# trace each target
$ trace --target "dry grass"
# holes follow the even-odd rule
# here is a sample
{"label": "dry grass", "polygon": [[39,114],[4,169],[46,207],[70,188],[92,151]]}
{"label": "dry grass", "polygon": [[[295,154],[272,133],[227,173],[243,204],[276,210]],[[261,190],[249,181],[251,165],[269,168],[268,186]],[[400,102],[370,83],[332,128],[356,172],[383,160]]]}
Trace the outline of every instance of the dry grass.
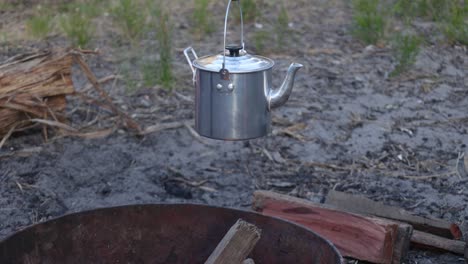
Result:
{"label": "dry grass", "polygon": [[[59,129],[60,134],[84,137],[88,138],[107,135],[113,132],[117,126],[121,125],[138,133],[142,132],[139,125],[117,107],[112,101],[83,58],[84,53],[95,53],[91,51],[58,49],[51,51],[44,51],[16,56],[0,64],[0,139],[0,148],[15,131],[20,131],[40,126],[43,130],[44,138],[48,139],[48,128],[54,128]],[[64,112],[66,105],[65,95],[72,96],[78,96],[83,102],[92,104],[96,107],[101,107],[110,111],[117,116],[118,124],[114,124],[113,127],[98,131],[83,132],[82,128],[76,128],[66,123]],[[92,97],[83,91],[75,91],[71,78],[71,69],[72,63],[77,63],[99,96]]]}
{"label": "dry grass", "polygon": [[63,117],[59,112],[65,110],[65,95],[73,93],[74,91],[71,79],[71,73],[72,55],[65,51],[60,50],[55,52],[43,52],[32,54],[27,54],[15,57],[0,66],[0,136],[11,134],[15,129],[19,129],[30,125],[29,120],[34,118],[46,118],[49,116],[54,119],[51,121],[57,121]]}

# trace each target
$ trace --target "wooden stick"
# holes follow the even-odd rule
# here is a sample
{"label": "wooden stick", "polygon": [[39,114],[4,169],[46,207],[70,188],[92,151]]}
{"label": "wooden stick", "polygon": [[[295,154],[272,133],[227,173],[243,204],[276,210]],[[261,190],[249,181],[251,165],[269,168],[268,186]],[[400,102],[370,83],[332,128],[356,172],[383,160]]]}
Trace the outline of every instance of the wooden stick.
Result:
{"label": "wooden stick", "polygon": [[375,217],[368,217],[328,208],[322,204],[317,204],[306,200],[267,191],[255,191],[254,196],[253,210],[262,212],[263,214],[282,218],[305,226],[329,240],[338,248],[342,255],[353,258],[378,263],[400,263],[405,256],[409,246],[409,240],[413,228],[409,225]]}
{"label": "wooden stick", "polygon": [[239,219],[229,230],[204,264],[237,264],[242,263],[253,249],[260,238],[261,234],[261,230],[254,225]]}
{"label": "wooden stick", "polygon": [[112,101],[112,100],[107,93],[101,86],[99,81],[93,73],[87,63],[83,60],[82,56],[78,53],[74,53],[74,58],[88,79],[99,94],[101,98],[105,100],[107,104],[115,114],[119,115],[124,122],[124,125],[129,128],[136,130],[140,135],[142,131],[140,125],[134,120],[129,116],[118,108]]}
{"label": "wooden stick", "polygon": [[141,134],[144,135],[156,132],[159,132],[164,130],[173,129],[179,128],[184,126],[184,122],[180,121],[176,121],[176,122],[165,123],[161,123],[154,125],[149,126],[143,130]]}
{"label": "wooden stick", "polygon": [[464,241],[457,240],[453,240],[445,238],[431,234],[415,230],[414,229],[411,241],[413,246],[418,248],[425,249],[440,251],[445,251],[453,253],[460,255],[464,255],[465,248],[466,244]]}
{"label": "wooden stick", "polygon": [[326,198],[325,204],[330,205],[336,208],[350,212],[376,216],[386,218],[411,224],[414,228],[414,229],[440,236],[452,239],[459,239],[463,236],[458,225],[441,219],[429,218],[418,216],[411,213],[400,208],[386,205],[380,202],[376,202],[360,195],[355,195],[331,190],[328,194]]}

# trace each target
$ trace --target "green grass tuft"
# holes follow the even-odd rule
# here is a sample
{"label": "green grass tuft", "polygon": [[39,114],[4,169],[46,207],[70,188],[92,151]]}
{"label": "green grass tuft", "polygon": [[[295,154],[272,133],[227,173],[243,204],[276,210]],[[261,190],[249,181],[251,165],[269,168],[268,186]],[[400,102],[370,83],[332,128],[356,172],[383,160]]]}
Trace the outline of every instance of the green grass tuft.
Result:
{"label": "green grass tuft", "polygon": [[172,29],[170,23],[169,15],[163,11],[159,11],[157,14],[158,21],[157,34],[157,38],[159,49],[160,61],[159,59],[158,69],[159,83],[163,85],[166,89],[171,89],[174,81],[172,66],[172,36],[171,31]]}
{"label": "green grass tuft", "polygon": [[256,30],[253,36],[253,44],[255,52],[260,52],[264,54],[271,52],[281,52],[288,48],[291,43],[295,41],[296,36],[296,32],[290,28],[290,20],[288,12],[283,3],[279,8],[278,12],[273,21],[265,20],[266,23],[264,28]]}
{"label": "green grass tuft", "polygon": [[144,33],[145,29],[145,13],[143,9],[139,6],[137,1],[131,0],[118,0],[117,4],[112,11],[114,20],[121,28],[126,37],[131,40],[135,40],[139,38]]}
{"label": "green grass tuft", "polygon": [[82,48],[86,47],[89,42],[93,36],[93,32],[91,23],[90,19],[77,10],[77,11],[67,14],[65,14],[60,17],[60,27],[67,37],[71,40],[73,44]]}
{"label": "green grass tuft", "polygon": [[[258,14],[257,5],[255,1],[256,0],[243,0],[240,2],[242,7],[244,23],[248,23],[255,22],[256,19]],[[233,6],[234,15],[235,13],[235,18],[238,23],[240,23],[240,14],[238,10],[234,10],[234,9],[238,9],[238,8],[237,4]]]}
{"label": "green grass tuft", "polygon": [[1,3],[0,1],[0,10],[3,11],[13,11],[17,10],[21,8],[24,8],[24,4],[18,1],[14,1],[6,2],[2,1]]}
{"label": "green grass tuft", "polygon": [[398,35],[395,40],[396,45],[395,46],[396,60],[397,58],[398,63],[396,67],[390,76],[394,76],[398,75],[409,68],[409,67],[413,65],[419,52],[421,43],[422,43],[422,39],[418,36],[412,35]]}
{"label": "green grass tuft", "polygon": [[168,14],[161,9],[160,5],[152,5],[149,9],[151,13],[151,17],[155,20],[151,20],[151,24],[156,30],[156,40],[158,45],[149,48],[149,53],[157,53],[158,56],[149,56],[140,60],[140,70],[142,78],[142,82],[145,87],[153,87],[156,85],[160,85],[166,89],[171,90],[175,81],[173,72],[172,59],[172,30],[171,21]]}
{"label": "green grass tuft", "polygon": [[417,18],[428,19],[437,23],[442,32],[450,43],[458,42],[465,45],[468,45],[468,5],[466,1],[450,0],[398,0],[393,7],[394,14],[401,17],[407,21],[411,21]]}
{"label": "green grass tuft", "polygon": [[366,44],[377,44],[379,40],[383,39],[384,34],[384,30],[386,25],[386,21],[383,14],[382,10],[380,9],[379,2],[381,1],[373,0],[353,0],[353,22],[354,26],[353,31],[354,36],[361,40]]}
{"label": "green grass tuft", "polygon": [[200,38],[205,34],[210,34],[214,32],[215,30],[214,24],[211,18],[211,16],[208,12],[208,7],[210,0],[195,0],[195,6],[192,18],[194,25],[193,29],[198,38]]}
{"label": "green grass tuft", "polygon": [[453,3],[449,10],[449,15],[443,20],[442,25],[443,31],[449,42],[453,43],[454,42],[458,42],[464,45],[468,45],[468,4],[462,4]]}
{"label": "green grass tuft", "polygon": [[52,16],[48,14],[39,14],[32,17],[26,21],[26,28],[29,33],[35,38],[40,39],[45,39],[50,32],[51,31],[52,21]]}
{"label": "green grass tuft", "polygon": [[7,32],[4,32],[0,31],[0,44],[6,43],[10,42],[8,41],[8,37],[6,33]]}
{"label": "green grass tuft", "polygon": [[260,51],[265,52],[266,48],[267,48],[266,44],[270,39],[270,34],[268,31],[264,30],[258,30],[260,31],[256,31],[253,37],[254,46],[257,53],[258,52]]}
{"label": "green grass tuft", "polygon": [[421,17],[435,21],[440,19],[444,17],[450,9],[450,6],[458,0],[398,0],[394,5],[392,9],[395,15],[406,18],[411,20],[417,17]]}
{"label": "green grass tuft", "polygon": [[290,28],[289,27],[289,16],[286,8],[282,5],[276,22],[274,26],[274,30],[276,37],[276,41],[277,49],[281,50],[285,47],[288,36],[291,32]]}

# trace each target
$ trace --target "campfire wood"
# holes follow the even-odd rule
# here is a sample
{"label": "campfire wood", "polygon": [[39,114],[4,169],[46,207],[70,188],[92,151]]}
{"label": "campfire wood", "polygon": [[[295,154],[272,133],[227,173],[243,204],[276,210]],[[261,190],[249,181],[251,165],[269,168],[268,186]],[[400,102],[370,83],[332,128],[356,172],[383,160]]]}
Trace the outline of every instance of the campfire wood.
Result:
{"label": "campfire wood", "polygon": [[441,237],[431,234],[415,230],[413,233],[411,240],[413,246],[417,248],[433,250],[434,251],[440,251],[444,252],[445,251],[460,255],[464,255],[464,252],[466,244],[464,241],[457,240],[453,240]]}
{"label": "campfire wood", "polygon": [[205,263],[206,264],[234,264],[245,263],[247,257],[253,249],[261,236],[261,229],[252,224],[248,223],[241,219],[239,219],[229,230],[218,245]]}
{"label": "campfire wood", "polygon": [[383,203],[374,201],[360,195],[355,195],[337,191],[330,190],[326,197],[325,204],[350,212],[376,216],[403,222],[410,224],[417,230],[451,239],[460,239],[462,236],[462,232],[457,224],[440,219],[430,218],[418,216],[400,208],[383,204]]}
{"label": "campfire wood", "polygon": [[263,214],[286,219],[310,228],[316,232],[331,240],[337,247],[343,255],[361,260],[369,261],[373,263],[400,263],[405,256],[409,246],[409,239],[411,235],[412,229],[410,225],[379,218],[363,216],[329,208],[322,204],[318,204],[302,199],[267,191],[256,191],[254,195],[253,209],[263,213]]}

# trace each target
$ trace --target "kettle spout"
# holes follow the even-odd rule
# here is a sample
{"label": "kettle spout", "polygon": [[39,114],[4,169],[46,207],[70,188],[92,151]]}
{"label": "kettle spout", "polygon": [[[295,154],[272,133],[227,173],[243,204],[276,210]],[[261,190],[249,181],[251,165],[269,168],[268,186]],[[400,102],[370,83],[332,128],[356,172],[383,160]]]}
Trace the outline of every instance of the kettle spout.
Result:
{"label": "kettle spout", "polygon": [[298,63],[292,63],[289,68],[287,72],[287,74],[280,88],[276,89],[272,89],[270,90],[268,98],[269,102],[269,108],[272,109],[280,106],[284,104],[288,100],[293,88],[294,84],[295,76],[298,70],[303,67],[303,65]]}

